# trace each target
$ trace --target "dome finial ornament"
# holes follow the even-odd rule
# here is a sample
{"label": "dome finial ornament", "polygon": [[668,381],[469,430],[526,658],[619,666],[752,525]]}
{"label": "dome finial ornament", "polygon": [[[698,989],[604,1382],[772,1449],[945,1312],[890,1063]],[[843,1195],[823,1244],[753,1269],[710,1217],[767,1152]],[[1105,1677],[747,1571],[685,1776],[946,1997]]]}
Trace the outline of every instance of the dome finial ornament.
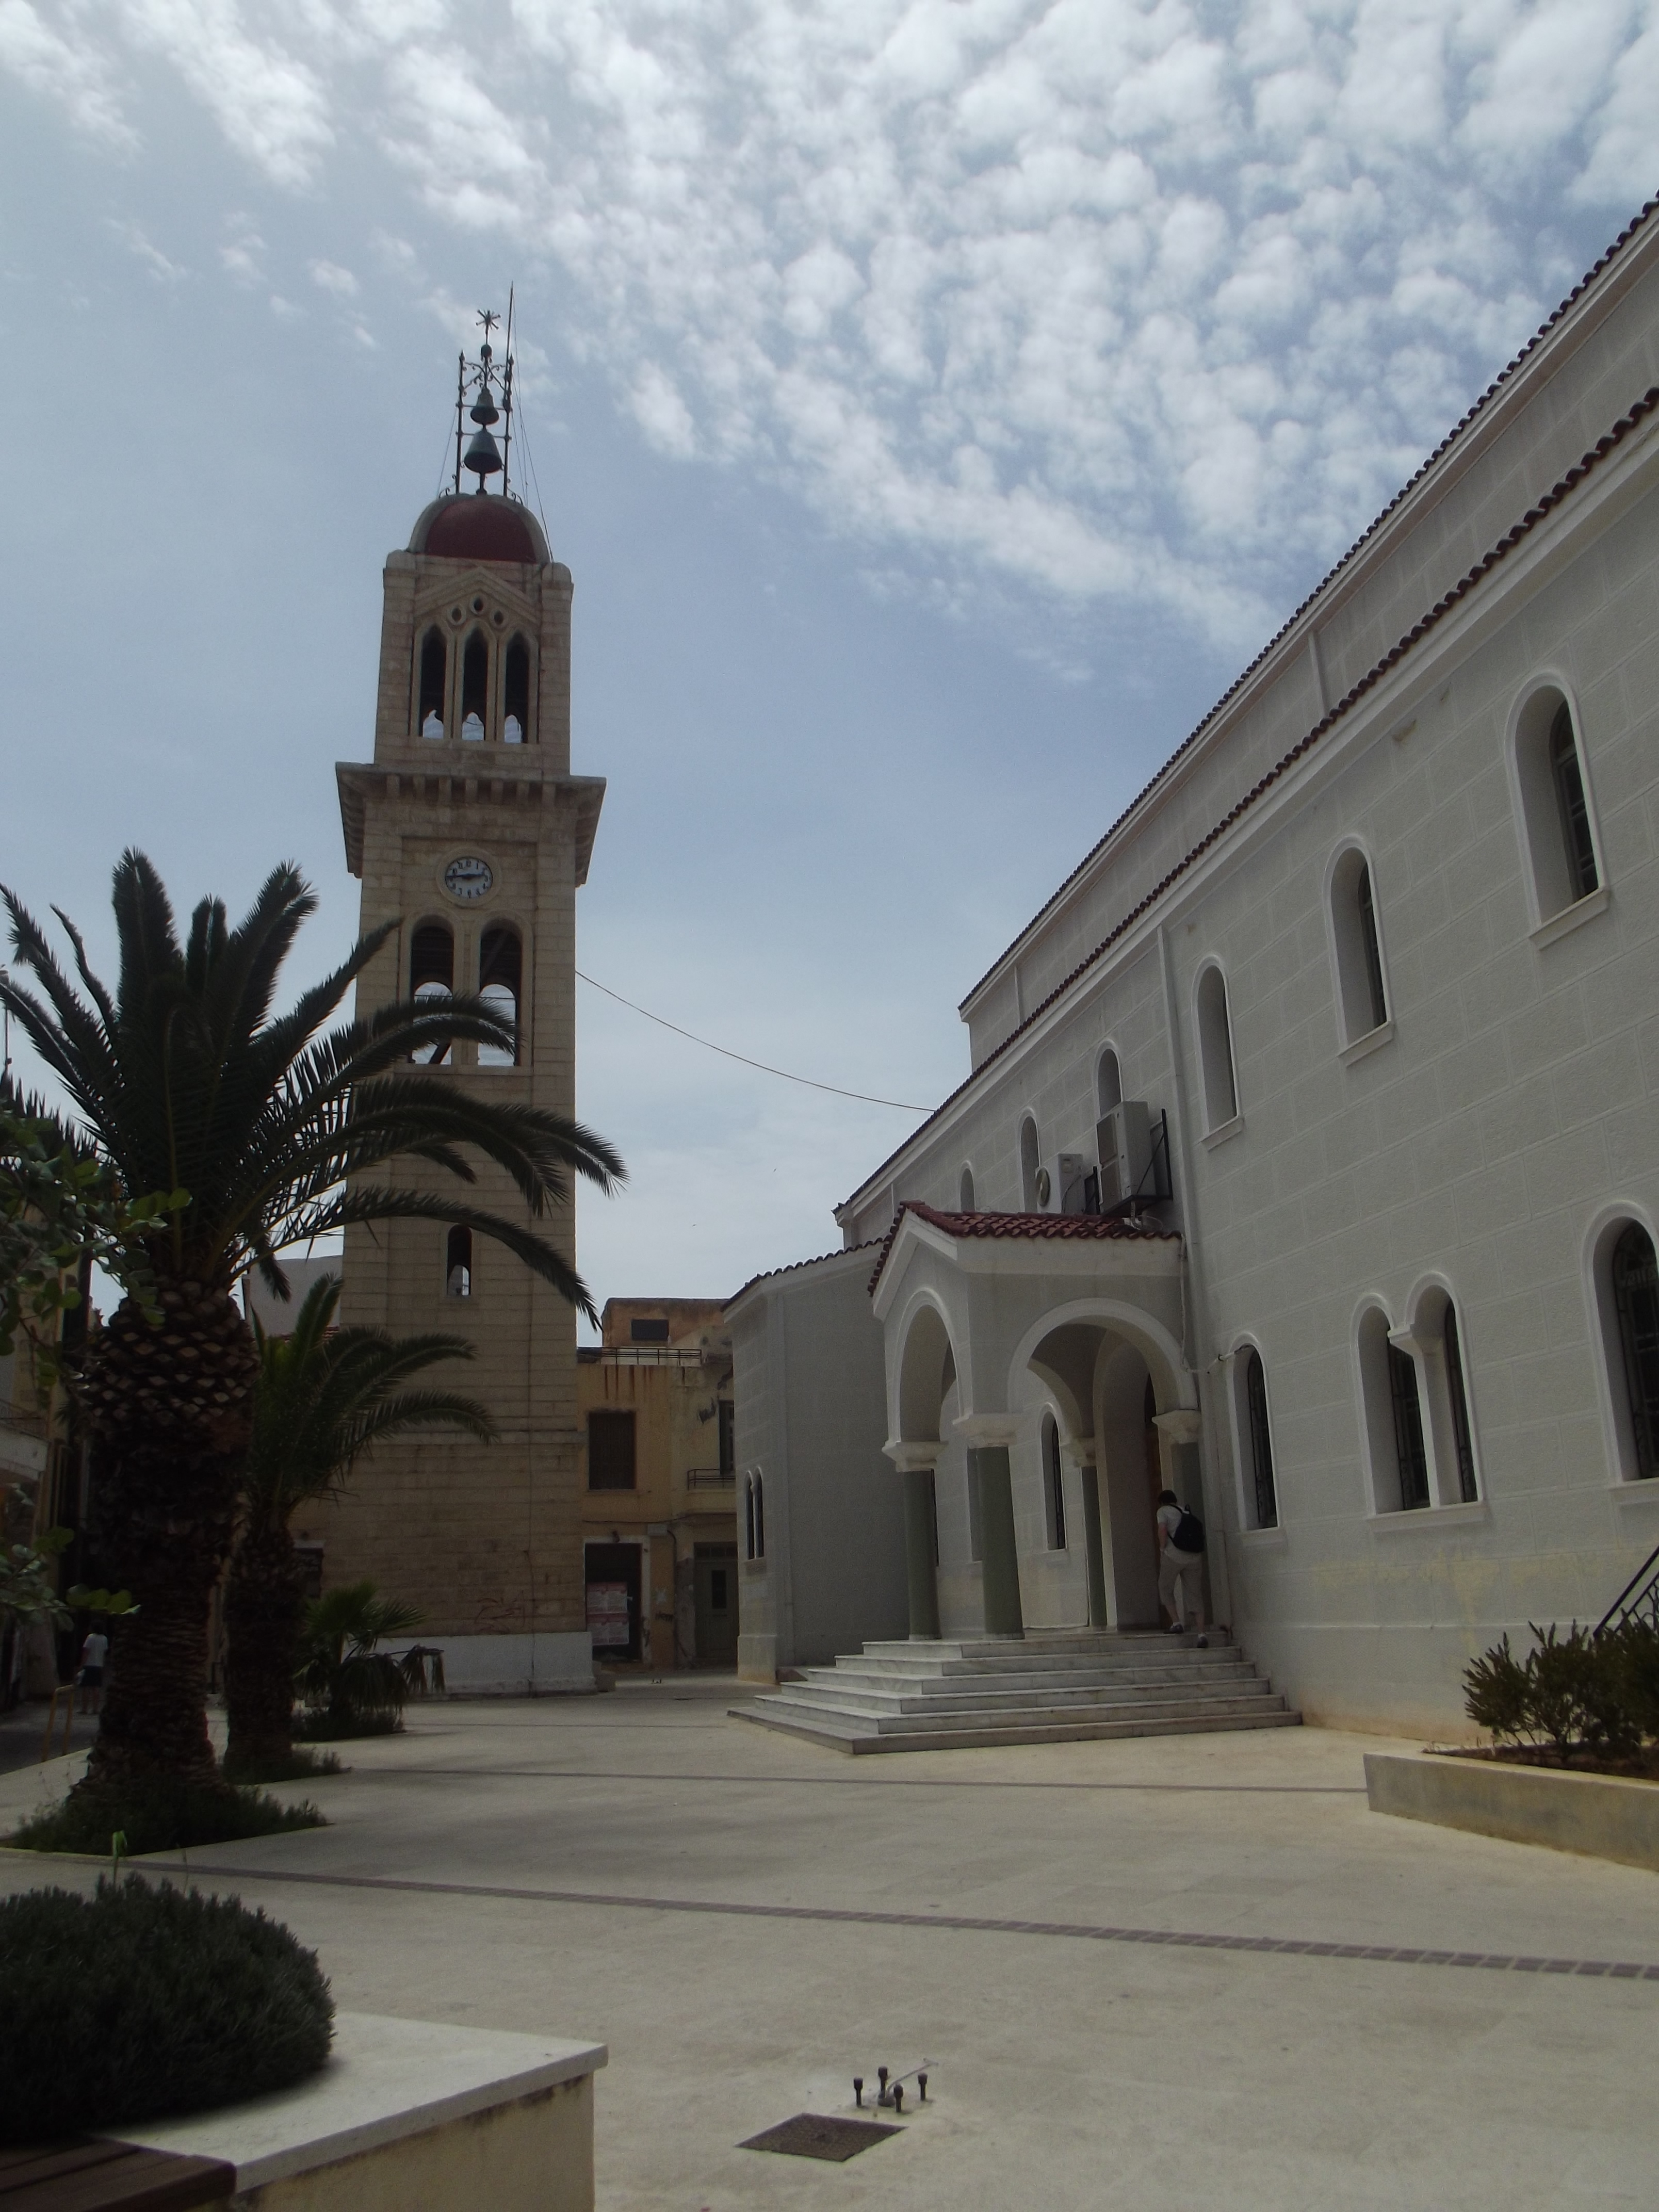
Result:
{"label": "dome finial ornament", "polygon": [[[478,310],[477,319],[483,333],[476,362],[460,356],[458,371],[454,488],[459,493],[463,469],[477,477],[476,491],[482,496],[489,489],[489,478],[498,472],[501,477],[501,494],[507,494],[512,422],[513,356],[511,347],[513,295],[510,289],[505,351],[498,366],[490,339],[501,318],[493,310]],[[465,422],[469,416],[476,429],[469,443],[465,441]],[[491,427],[499,421],[504,425],[499,446]]]}

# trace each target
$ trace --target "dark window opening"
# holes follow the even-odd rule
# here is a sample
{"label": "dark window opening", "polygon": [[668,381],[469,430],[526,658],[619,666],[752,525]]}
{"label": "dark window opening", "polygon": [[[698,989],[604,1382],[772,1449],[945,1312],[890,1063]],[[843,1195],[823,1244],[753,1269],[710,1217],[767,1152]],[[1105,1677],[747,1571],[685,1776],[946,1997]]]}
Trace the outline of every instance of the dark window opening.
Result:
{"label": "dark window opening", "polygon": [[1388,1345],[1388,1363],[1401,1509],[1416,1510],[1429,1505],[1428,1474],[1416,1365],[1411,1356],[1395,1345]]}
{"label": "dark window opening", "polygon": [[718,1431],[718,1456],[719,1470],[723,1480],[732,1480],[735,1472],[735,1449],[734,1401],[722,1399],[719,1403],[717,1420]]}
{"label": "dark window opening", "polygon": [[669,1341],[670,1326],[668,1319],[660,1317],[636,1317],[630,1320],[630,1340],[635,1343],[665,1344]]}
{"label": "dark window opening", "polygon": [[470,1298],[471,1288],[472,1254],[472,1232],[470,1227],[458,1224],[448,1229],[446,1248],[445,1281],[447,1296],[460,1298]]}
{"label": "dark window opening", "polygon": [[1209,1130],[1221,1129],[1236,1118],[1238,1113],[1237,1084],[1232,1054],[1226,987],[1219,969],[1212,966],[1205,970],[1197,989],[1199,1038],[1207,1125]]}
{"label": "dark window opening", "polygon": [[1263,1364],[1258,1352],[1252,1349],[1248,1354],[1245,1374],[1246,1401],[1255,1510],[1255,1525],[1265,1528],[1277,1526],[1276,1492]]}
{"label": "dark window opening", "polygon": [[530,658],[528,647],[523,637],[515,635],[507,646],[505,659],[503,700],[503,740],[509,744],[528,742],[530,729]]}
{"label": "dark window opening", "polygon": [[636,1482],[635,1440],[635,1416],[632,1411],[594,1411],[588,1415],[588,1486],[591,1491],[633,1491]]}
{"label": "dark window opening", "polygon": [[447,666],[447,647],[441,632],[435,626],[427,631],[421,651],[417,726],[422,737],[441,739],[445,734]]}
{"label": "dark window opening", "polygon": [[[453,993],[454,956],[453,939],[448,927],[441,923],[429,922],[418,925],[412,934],[410,977],[411,998],[427,1012],[434,1001],[447,1000]],[[418,1064],[445,1065],[450,1058],[447,1042],[422,1048],[411,1056]]]}
{"label": "dark window opening", "polygon": [[585,1547],[585,1591],[587,1623],[595,1658],[626,1663],[636,1662],[644,1656],[645,1635],[642,1603],[641,1548],[637,1543],[588,1543]]}
{"label": "dark window opening", "polygon": [[1368,864],[1360,867],[1356,887],[1356,900],[1373,1028],[1380,1028],[1388,1018],[1380,946],[1376,919],[1370,872]]}
{"label": "dark window opening", "polygon": [[480,942],[479,969],[479,994],[494,1015],[514,1030],[514,1041],[511,1049],[491,1044],[480,1044],[477,1055],[480,1067],[514,1066],[519,1059],[518,1031],[521,977],[521,944],[516,930],[506,925],[494,925],[483,930]]}
{"label": "dark window opening", "polygon": [[755,1502],[754,1477],[749,1476],[744,1480],[745,1557],[751,1561],[756,1558],[755,1528]]}
{"label": "dark window opening", "polygon": [[1060,1439],[1057,1424],[1051,1416],[1045,1419],[1043,1434],[1045,1486],[1050,1548],[1058,1551],[1066,1549],[1066,1522]]}
{"label": "dark window opening", "polygon": [[709,1570],[709,1603],[712,1609],[718,1612],[725,1612],[728,1607],[728,1585],[727,1571],[720,1566]]}
{"label": "dark window opening", "polygon": [[1629,1407],[1638,1478],[1645,1479],[1659,1474],[1659,1266],[1652,1241],[1639,1224],[1631,1223],[1621,1233],[1612,1254],[1611,1275]]}
{"label": "dark window opening", "polygon": [[1597,889],[1598,878],[1583,778],[1570,708],[1563,700],[1553,723],[1549,747],[1549,759],[1556,791],[1567,860],[1569,879],[1575,900],[1583,898]]}
{"label": "dark window opening", "polygon": [[324,1548],[322,1542],[297,1540],[293,1547],[300,1594],[305,1600],[316,1600],[323,1595]]}
{"label": "dark window opening", "polygon": [[489,649],[483,635],[475,632],[466,641],[462,664],[461,737],[465,740],[475,742],[483,739],[488,711]]}
{"label": "dark window opening", "polygon": [[1464,1502],[1474,1503],[1478,1497],[1472,1433],[1461,1351],[1460,1334],[1454,1305],[1448,1300],[1442,1329],[1449,1414],[1459,1475],[1460,1495]]}

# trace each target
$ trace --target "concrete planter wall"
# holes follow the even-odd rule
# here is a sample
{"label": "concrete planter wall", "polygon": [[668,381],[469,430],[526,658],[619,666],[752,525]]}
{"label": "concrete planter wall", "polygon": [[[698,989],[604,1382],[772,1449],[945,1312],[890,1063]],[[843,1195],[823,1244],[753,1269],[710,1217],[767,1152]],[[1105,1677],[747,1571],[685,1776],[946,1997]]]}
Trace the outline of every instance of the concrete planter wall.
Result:
{"label": "concrete planter wall", "polygon": [[179,2155],[222,2160],[236,2172],[232,2212],[593,2212],[592,2074],[607,2061],[605,2046],[364,2014],[337,2014],[334,2055],[321,2075],[294,2089],[208,2113],[119,2133],[121,2141]]}
{"label": "concrete planter wall", "polygon": [[1370,1810],[1659,1870],[1659,1784],[1443,1756],[1366,1753],[1364,1760]]}

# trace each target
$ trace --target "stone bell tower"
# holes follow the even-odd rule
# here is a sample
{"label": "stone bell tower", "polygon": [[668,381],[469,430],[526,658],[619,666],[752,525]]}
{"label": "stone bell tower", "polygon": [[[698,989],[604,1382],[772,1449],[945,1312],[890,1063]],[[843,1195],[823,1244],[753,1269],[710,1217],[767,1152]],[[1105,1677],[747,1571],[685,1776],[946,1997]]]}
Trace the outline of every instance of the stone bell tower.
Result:
{"label": "stone bell tower", "polygon": [[[605,785],[569,773],[571,572],[551,558],[539,523],[510,492],[513,359],[495,359],[490,316],[475,362],[462,359],[458,379],[454,487],[421,513],[406,547],[386,559],[373,763],[336,768],[349,869],[362,880],[361,928],[398,926],[357,986],[360,1012],[402,997],[480,991],[517,1024],[517,1056],[457,1042],[442,1072],[461,1089],[574,1115],[574,902],[586,873]],[[341,1320],[408,1333],[449,1330],[471,1340],[478,1358],[434,1375],[487,1403],[501,1432],[491,1447],[445,1431],[390,1443],[359,1465],[339,1505],[307,1508],[307,1534],[323,1543],[325,1588],[365,1577],[422,1610],[421,1639],[442,1645],[450,1687],[505,1692],[592,1686],[579,1516],[574,1311],[503,1248],[456,1224],[393,1221],[347,1231]],[[468,1203],[532,1224],[574,1261],[574,1201],[535,1222],[507,1176],[474,1155],[479,1182],[466,1188],[416,1159],[394,1165],[386,1180],[408,1188],[453,1189]]]}

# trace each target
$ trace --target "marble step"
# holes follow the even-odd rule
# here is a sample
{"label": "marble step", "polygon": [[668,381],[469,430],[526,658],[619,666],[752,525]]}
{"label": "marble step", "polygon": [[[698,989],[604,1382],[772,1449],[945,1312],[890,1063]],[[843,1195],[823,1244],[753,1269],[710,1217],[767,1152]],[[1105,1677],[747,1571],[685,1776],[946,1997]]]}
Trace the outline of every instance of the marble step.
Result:
{"label": "marble step", "polygon": [[1035,1697],[1028,1686],[1012,1684],[996,1688],[942,1689],[924,1695],[913,1687],[839,1681],[831,1677],[791,1683],[783,1694],[788,1702],[821,1709],[902,1713],[987,1713],[1038,1710],[1069,1711],[1088,1706],[1145,1706],[1179,1702],[1198,1705],[1271,1695],[1268,1683],[1247,1674],[1215,1687],[1164,1683],[1091,1685],[1048,1690]]}
{"label": "marble step", "polygon": [[860,1727],[830,1716],[763,1710],[763,1700],[749,1707],[731,1709],[735,1717],[856,1756],[876,1753],[1000,1747],[1036,1743],[1103,1741],[1157,1735],[1224,1732],[1250,1729],[1300,1726],[1301,1714],[1284,1708],[1282,1700],[1253,1706],[1248,1713],[1216,1713],[1209,1711],[1188,1717],[1138,1716],[1133,1719],[1048,1717],[1018,1723],[1006,1719],[982,1729],[880,1729],[869,1723]]}

